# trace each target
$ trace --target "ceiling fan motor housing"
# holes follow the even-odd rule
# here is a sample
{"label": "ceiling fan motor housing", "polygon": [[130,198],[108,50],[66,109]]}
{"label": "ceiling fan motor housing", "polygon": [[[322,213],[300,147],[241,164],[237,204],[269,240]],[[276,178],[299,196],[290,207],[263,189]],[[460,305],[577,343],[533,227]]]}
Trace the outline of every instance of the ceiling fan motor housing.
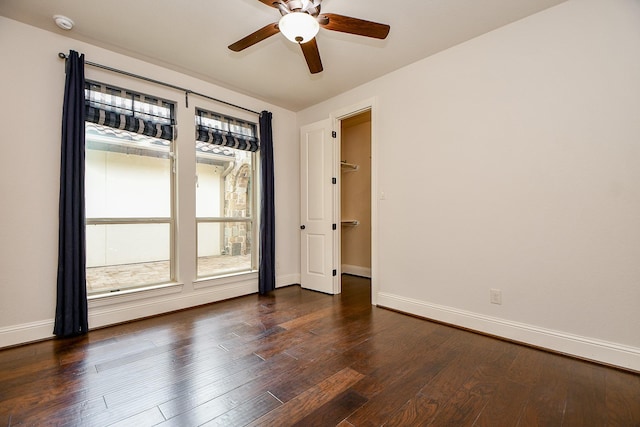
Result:
{"label": "ceiling fan motor housing", "polygon": [[315,17],[320,13],[320,5],[322,0],[281,0],[273,3],[274,7],[278,8],[282,15],[287,14],[293,12],[302,12],[307,13]]}

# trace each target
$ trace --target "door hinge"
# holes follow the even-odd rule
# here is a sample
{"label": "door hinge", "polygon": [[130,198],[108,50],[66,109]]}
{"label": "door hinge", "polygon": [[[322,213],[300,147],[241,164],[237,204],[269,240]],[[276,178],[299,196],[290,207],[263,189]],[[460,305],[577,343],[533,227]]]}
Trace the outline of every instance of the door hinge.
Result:
{"label": "door hinge", "polygon": [[337,133],[336,131],[332,131],[332,138],[337,138]]}
{"label": "door hinge", "polygon": [[337,230],[337,224],[333,223],[335,224],[332,224],[332,228],[333,230]]}
{"label": "door hinge", "polygon": [[333,185],[337,184],[337,179],[336,177],[332,177],[332,184],[335,184]]}
{"label": "door hinge", "polygon": [[337,271],[335,268],[332,273],[333,276],[337,276]]}

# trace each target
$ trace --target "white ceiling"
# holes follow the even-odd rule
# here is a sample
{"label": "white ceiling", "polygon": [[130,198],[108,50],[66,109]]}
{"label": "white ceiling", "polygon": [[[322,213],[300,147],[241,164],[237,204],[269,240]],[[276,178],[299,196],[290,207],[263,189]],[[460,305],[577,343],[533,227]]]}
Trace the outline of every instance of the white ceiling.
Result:
{"label": "white ceiling", "polygon": [[[387,40],[378,40],[321,29],[317,41],[325,71],[315,75],[310,74],[299,47],[278,34],[239,53],[228,50],[227,46],[261,27],[280,19],[279,11],[255,0],[0,0],[0,15],[176,70],[263,100],[293,111],[298,111],[416,61],[567,0],[413,0],[393,1],[371,0],[323,0],[322,12],[340,14],[388,24],[392,28]],[[52,18],[54,14],[66,15],[76,23],[72,31],[57,29]],[[100,63],[100,57],[86,60]]]}

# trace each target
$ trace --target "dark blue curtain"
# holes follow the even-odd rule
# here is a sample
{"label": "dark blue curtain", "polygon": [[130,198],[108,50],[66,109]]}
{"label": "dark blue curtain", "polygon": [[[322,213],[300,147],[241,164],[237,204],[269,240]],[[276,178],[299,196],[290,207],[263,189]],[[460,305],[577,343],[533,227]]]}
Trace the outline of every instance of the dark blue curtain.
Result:
{"label": "dark blue curtain", "polygon": [[272,123],[272,113],[263,110],[259,118],[260,137],[261,179],[261,207],[260,230],[260,254],[259,277],[259,294],[265,294],[275,289],[275,214],[274,191],[274,173],[273,150]]}
{"label": "dark blue curtain", "polygon": [[60,337],[74,336],[88,332],[88,314],[85,269],[85,232],[84,181],[85,159],[85,135],[84,56],[72,50],[66,61],[66,76],[62,123],[61,158],[59,207],[59,235],[57,289],[57,299],[54,334]]}

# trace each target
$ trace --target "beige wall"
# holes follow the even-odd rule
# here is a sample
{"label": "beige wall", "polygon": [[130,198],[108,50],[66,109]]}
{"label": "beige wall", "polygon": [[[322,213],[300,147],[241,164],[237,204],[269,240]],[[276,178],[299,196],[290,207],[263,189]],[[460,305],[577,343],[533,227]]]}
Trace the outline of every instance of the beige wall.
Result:
{"label": "beige wall", "polygon": [[[258,100],[155,65],[0,17],[0,55],[4,58],[0,70],[0,115],[3,119],[2,142],[3,154],[0,158],[0,191],[3,201],[0,216],[0,347],[50,337],[52,333],[56,294],[57,248],[61,118],[64,83],[64,64],[56,54],[73,49],[85,54],[88,61],[100,63],[207,94],[257,111],[270,110],[273,114],[276,201],[276,277],[279,285],[299,283],[299,236],[298,131],[294,113]],[[116,296],[89,301],[89,325],[94,327],[120,322],[257,291],[257,275],[253,274],[217,280],[197,281],[195,269],[195,157],[193,136],[194,110],[195,106],[257,122],[255,115],[191,96],[188,109],[184,102],[184,94],[170,89],[135,80],[91,67],[86,67],[86,77],[176,101],[178,126],[177,155],[177,283],[170,287],[133,294]]]}
{"label": "beige wall", "polygon": [[370,111],[341,121],[341,160],[357,165],[358,169],[342,168],[341,177],[341,216],[343,220],[356,220],[360,222],[358,226],[345,225],[341,226],[341,255],[342,271],[346,273],[369,276],[371,267],[371,118]]}
{"label": "beige wall", "polygon": [[[374,182],[379,195],[384,192],[387,200],[375,200],[378,225],[373,243],[378,252],[377,300],[380,304],[518,340],[640,370],[640,166],[640,2],[633,0],[572,0],[437,54],[297,114],[300,125],[311,123],[364,100],[375,98],[374,123]],[[502,306],[489,303],[489,289],[502,289]]]}
{"label": "beige wall", "polygon": [[[378,224],[372,244],[377,248],[378,302],[394,308],[640,371],[640,226],[640,114],[640,3],[636,0],[572,0],[442,52],[296,114],[144,62],[0,18],[0,52],[4,59],[0,72],[1,116],[9,119],[3,122],[3,154],[0,158],[1,229],[0,346],[50,335],[55,304],[59,146],[63,67],[55,55],[73,48],[86,53],[89,59],[211,94],[255,110],[273,110],[276,166],[276,244],[279,282],[299,279],[299,158],[297,126],[328,118],[331,113],[374,97],[375,189],[387,199],[374,201]],[[142,301],[115,301],[90,308],[92,322],[98,324],[149,315],[255,289],[255,283],[213,283],[204,289],[195,281],[195,249],[193,229],[195,164],[189,140],[179,143],[180,233],[180,278],[183,284],[172,295],[156,294]],[[503,305],[489,304],[489,288],[502,289]],[[180,108],[178,123],[190,123],[194,111]],[[179,101],[184,96],[163,92],[158,95]],[[156,89],[139,84],[135,88],[147,93]],[[129,82],[114,79],[114,84],[127,87]],[[105,77],[92,69],[93,79]]]}

